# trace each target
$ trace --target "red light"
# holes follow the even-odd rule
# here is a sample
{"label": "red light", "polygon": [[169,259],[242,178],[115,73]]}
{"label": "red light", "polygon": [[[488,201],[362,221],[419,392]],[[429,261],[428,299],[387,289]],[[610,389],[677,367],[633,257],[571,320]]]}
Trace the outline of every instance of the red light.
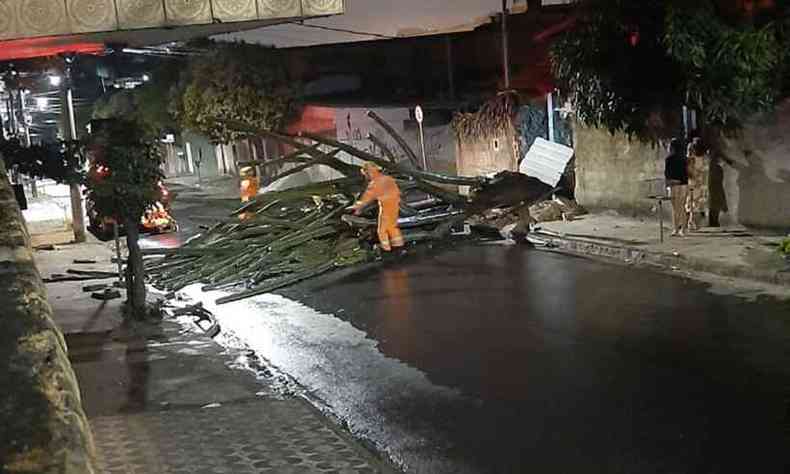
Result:
{"label": "red light", "polygon": [[67,53],[86,54],[98,55],[103,53],[106,49],[104,43],[94,42],[87,42],[76,36],[51,36],[49,37],[30,38],[0,41],[0,61],[25,59],[39,57],[55,56],[59,54]]}

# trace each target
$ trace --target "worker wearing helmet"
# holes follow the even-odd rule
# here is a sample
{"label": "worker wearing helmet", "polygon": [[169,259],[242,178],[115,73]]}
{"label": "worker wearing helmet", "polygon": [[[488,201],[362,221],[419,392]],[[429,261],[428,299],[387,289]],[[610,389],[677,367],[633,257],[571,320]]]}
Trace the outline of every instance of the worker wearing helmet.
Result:
{"label": "worker wearing helmet", "polygon": [[397,223],[399,215],[400,197],[400,191],[395,179],[382,173],[381,169],[376,164],[366,163],[363,167],[362,172],[369,182],[366,191],[358,201],[353,205],[354,214],[359,215],[366,206],[374,201],[379,201],[378,234],[381,249],[388,252],[394,248],[398,249],[403,247],[405,242]]}

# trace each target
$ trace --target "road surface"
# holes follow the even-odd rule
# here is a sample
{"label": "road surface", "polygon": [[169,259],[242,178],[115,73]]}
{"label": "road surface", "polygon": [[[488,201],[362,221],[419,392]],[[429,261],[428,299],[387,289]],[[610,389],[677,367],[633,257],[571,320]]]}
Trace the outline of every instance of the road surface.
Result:
{"label": "road surface", "polygon": [[765,297],[754,301],[714,293],[703,284],[668,275],[515,246],[469,244],[388,266],[369,266],[327,276],[280,293],[218,307],[210,304],[220,293],[204,294],[192,287],[188,293],[213,308],[226,332],[226,343],[246,345],[303,385],[311,396],[344,421],[356,436],[368,439],[402,465],[408,473],[785,473],[790,464],[790,304]]}

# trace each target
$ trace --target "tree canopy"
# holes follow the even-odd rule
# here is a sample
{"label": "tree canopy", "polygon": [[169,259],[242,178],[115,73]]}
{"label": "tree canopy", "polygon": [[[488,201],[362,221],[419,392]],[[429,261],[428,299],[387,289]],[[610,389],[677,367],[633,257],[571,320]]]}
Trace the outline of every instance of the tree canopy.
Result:
{"label": "tree canopy", "polygon": [[0,139],[0,154],[3,158],[7,169],[13,169],[20,173],[34,178],[45,179],[52,179],[61,184],[77,184],[82,183],[85,177],[81,167],[84,162],[83,147],[78,141],[67,141],[51,144],[24,146],[16,138],[7,140]]}
{"label": "tree canopy", "polygon": [[124,120],[114,120],[109,122],[93,134],[88,149],[91,165],[87,180],[88,190],[88,197],[93,203],[100,216],[121,220],[129,219],[138,223],[146,208],[156,203],[160,194],[159,182],[164,178],[161,169],[162,158],[160,147],[148,138],[144,130],[137,122]]}
{"label": "tree canopy", "polygon": [[205,134],[213,143],[229,143],[244,136],[226,126],[225,121],[242,123],[258,129],[274,130],[281,126],[292,107],[295,95],[295,87],[289,81],[279,52],[273,48],[241,43],[213,43],[206,54],[192,58],[185,80],[182,80],[183,95],[172,103],[172,109],[183,127]]}
{"label": "tree canopy", "polygon": [[771,109],[787,89],[790,40],[788,17],[789,1],[769,2],[773,8],[757,16],[741,17],[728,15],[717,1],[703,0],[692,2],[676,0],[587,0],[580,5],[576,25],[554,44],[551,52],[554,71],[560,87],[570,97],[579,119],[586,124],[622,132],[648,140],[669,136],[678,132],[681,106],[697,109],[704,124],[728,130],[738,129],[750,115]]}
{"label": "tree canopy", "polygon": [[155,65],[150,81],[134,89],[122,89],[105,95],[94,104],[92,118],[97,119],[116,119],[133,120],[137,122],[144,128],[146,132],[155,135],[160,135],[165,131],[180,132],[179,124],[170,108],[170,102],[181,93],[179,86],[181,78],[180,71],[185,65],[180,59],[167,59]]}

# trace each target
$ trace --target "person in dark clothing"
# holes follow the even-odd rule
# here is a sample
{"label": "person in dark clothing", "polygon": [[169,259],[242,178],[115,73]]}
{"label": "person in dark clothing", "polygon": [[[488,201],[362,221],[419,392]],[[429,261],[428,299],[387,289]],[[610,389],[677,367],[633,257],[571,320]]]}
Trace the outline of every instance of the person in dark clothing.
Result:
{"label": "person in dark clothing", "polygon": [[675,138],[670,141],[669,154],[665,161],[665,176],[667,189],[671,198],[673,215],[673,231],[671,235],[676,236],[681,236],[685,235],[688,225],[688,213],[686,209],[686,204],[688,192],[688,174],[686,157],[680,140]]}

